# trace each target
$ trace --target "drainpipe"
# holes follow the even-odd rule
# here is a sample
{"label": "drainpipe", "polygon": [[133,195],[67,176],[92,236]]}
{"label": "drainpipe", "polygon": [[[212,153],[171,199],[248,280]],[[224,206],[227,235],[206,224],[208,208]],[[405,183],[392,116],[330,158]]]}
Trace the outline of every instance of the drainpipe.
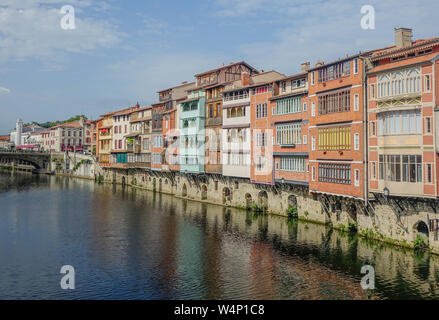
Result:
{"label": "drainpipe", "polygon": [[[433,96],[433,110],[431,127],[432,127],[433,140],[434,148],[435,158],[438,158],[436,154],[438,151],[436,147],[437,139],[436,134],[436,130],[438,130],[439,128],[436,128],[436,110],[439,106],[437,105],[436,78],[436,64],[437,58],[432,60],[432,77],[431,85]],[[437,179],[438,179],[437,170],[437,163],[435,160],[433,164],[433,169],[435,180],[434,187],[435,185],[435,191],[436,197],[438,196],[437,192],[438,192],[437,188],[438,184]]]}
{"label": "drainpipe", "polygon": [[369,176],[368,171],[369,173],[368,167],[369,169],[368,162],[368,122],[369,124],[368,117],[368,87],[366,71],[366,59],[368,58],[363,58],[363,67],[362,65],[363,73],[363,86],[364,84],[363,93],[363,141],[364,149],[363,147],[364,155],[364,200],[366,208],[368,204],[368,190]]}

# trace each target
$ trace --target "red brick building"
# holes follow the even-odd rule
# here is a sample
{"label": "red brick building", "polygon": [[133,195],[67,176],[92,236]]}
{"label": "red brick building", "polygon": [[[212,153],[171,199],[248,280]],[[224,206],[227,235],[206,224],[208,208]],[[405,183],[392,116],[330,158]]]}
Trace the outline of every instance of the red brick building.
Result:
{"label": "red brick building", "polygon": [[273,91],[273,95],[270,99],[271,108],[271,123],[273,130],[273,138],[274,178],[276,183],[283,183],[293,185],[309,186],[309,150],[308,127],[309,116],[308,109],[308,76],[309,62],[302,65],[302,72],[274,82]]}
{"label": "red brick building", "polygon": [[309,135],[310,149],[309,153],[310,171],[309,189],[310,193],[350,197],[360,199],[364,199],[366,192],[364,182],[365,166],[364,137],[364,124],[365,114],[363,93],[365,72],[364,55],[359,54],[329,63],[319,63],[313,68],[309,70],[308,78],[309,84]]}
{"label": "red brick building", "polygon": [[285,78],[286,76],[275,71],[269,71],[252,77],[252,83],[249,88],[250,90],[250,108],[251,112],[250,117],[251,139],[251,166],[250,179],[252,183],[269,184],[274,184],[273,155],[273,141],[272,118],[272,113],[270,99],[273,95],[273,85],[274,81]]}
{"label": "red brick building", "polygon": [[392,196],[406,197],[437,198],[438,194],[438,135],[439,121],[437,116],[439,96],[439,38],[412,41],[412,29],[395,29],[395,46],[374,52],[371,58],[374,67],[367,73],[368,90],[368,109],[369,131],[368,147],[369,173],[369,189],[371,193],[386,194]]}

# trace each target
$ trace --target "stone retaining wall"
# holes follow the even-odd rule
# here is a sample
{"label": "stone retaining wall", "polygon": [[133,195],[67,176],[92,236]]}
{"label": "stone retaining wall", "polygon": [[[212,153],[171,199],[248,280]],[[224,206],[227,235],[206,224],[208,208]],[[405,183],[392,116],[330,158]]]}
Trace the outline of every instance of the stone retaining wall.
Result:
{"label": "stone retaining wall", "polygon": [[[170,173],[156,172],[137,169],[113,169],[96,167],[96,175],[101,175],[104,182],[120,184],[173,195],[179,197],[226,206],[241,208],[250,207],[254,202],[260,207],[266,205],[268,213],[287,217],[286,211],[291,204],[297,204],[299,218],[306,220],[324,224],[329,224],[338,229],[347,229],[349,225],[355,224],[360,235],[404,246],[412,246],[418,234],[424,236],[433,251],[439,253],[438,233],[429,229],[429,219],[439,219],[439,214],[434,212],[434,209],[425,205],[418,210],[398,218],[395,208],[389,204],[376,203],[373,210],[365,211],[363,202],[359,200],[353,200],[342,198],[338,198],[340,205],[335,211],[331,208],[325,210],[321,195],[309,195],[307,187],[286,185],[274,187],[270,186],[253,184],[244,179],[211,175],[195,175],[179,173]],[[427,228],[427,233],[422,232],[423,223]]]}

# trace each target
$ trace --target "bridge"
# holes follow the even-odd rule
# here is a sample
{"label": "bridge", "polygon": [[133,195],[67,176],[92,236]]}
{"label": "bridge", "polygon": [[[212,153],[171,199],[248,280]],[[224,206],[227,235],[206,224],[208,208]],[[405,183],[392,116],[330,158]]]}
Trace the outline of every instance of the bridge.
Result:
{"label": "bridge", "polygon": [[51,155],[47,153],[29,152],[17,152],[5,151],[7,152],[0,151],[0,167],[11,168],[12,170],[16,170],[27,171],[35,173],[50,173],[50,169]]}

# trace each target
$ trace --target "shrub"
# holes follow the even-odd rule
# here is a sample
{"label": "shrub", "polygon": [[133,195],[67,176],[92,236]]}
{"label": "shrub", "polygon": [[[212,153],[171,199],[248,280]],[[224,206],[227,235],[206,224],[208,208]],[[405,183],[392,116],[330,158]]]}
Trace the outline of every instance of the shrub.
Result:
{"label": "shrub", "polygon": [[413,246],[415,250],[422,250],[428,248],[428,246],[425,242],[423,237],[418,234],[413,242]]}
{"label": "shrub", "polygon": [[353,222],[349,222],[348,226],[348,230],[352,233],[356,233],[358,230],[357,225]]}
{"label": "shrub", "polygon": [[295,219],[299,218],[298,217],[298,211],[297,206],[291,206],[293,207],[289,207],[286,211],[288,218]]}

